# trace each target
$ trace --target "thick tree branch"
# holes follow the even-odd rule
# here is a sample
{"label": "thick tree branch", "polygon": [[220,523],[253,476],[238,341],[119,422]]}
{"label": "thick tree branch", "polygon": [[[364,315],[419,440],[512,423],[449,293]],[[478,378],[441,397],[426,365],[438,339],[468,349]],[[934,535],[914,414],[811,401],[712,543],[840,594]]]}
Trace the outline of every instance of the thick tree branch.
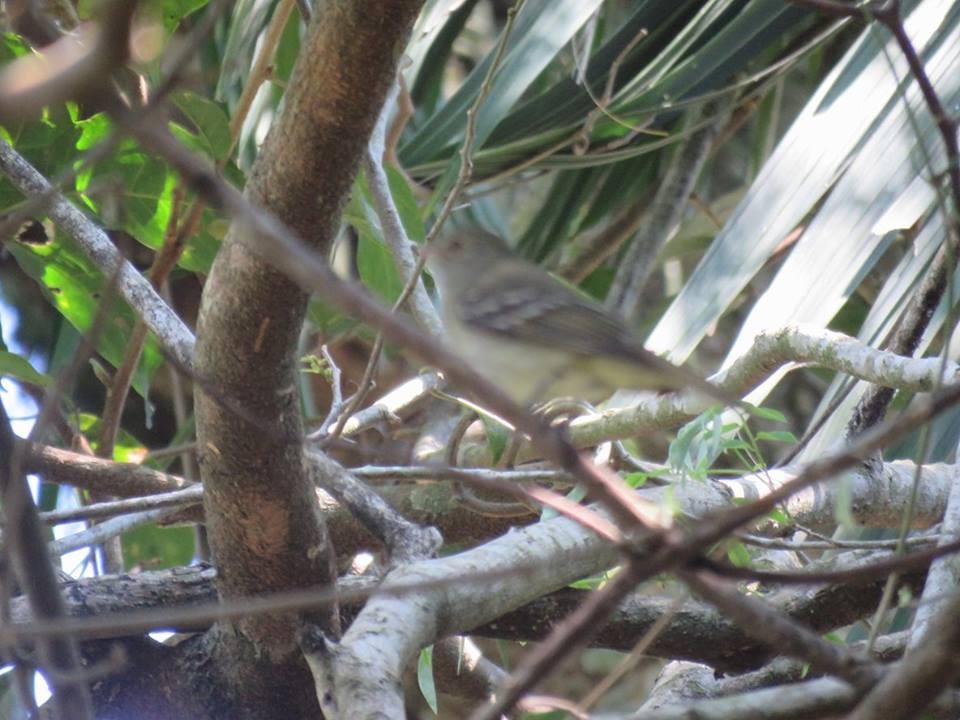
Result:
{"label": "thick tree branch", "polygon": [[70,485],[75,487],[123,497],[131,497],[179,490],[190,484],[185,479],[158,471],[143,465],[131,463],[121,463],[63,449],[23,441],[17,444],[21,448],[23,467],[26,472],[40,474],[49,482]]}
{"label": "thick tree branch", "polygon": [[[333,651],[333,687],[327,688],[336,698],[341,717],[403,717],[403,698],[399,680],[407,663],[420,648],[444,636],[460,632],[492,620],[510,609],[608,565],[616,558],[616,551],[605,542],[564,518],[557,518],[507,535],[478,548],[442,560],[424,561],[396,569],[390,575],[391,582],[401,583],[430,581],[431,587],[417,594],[415,603],[404,597],[380,596],[372,598]],[[481,597],[470,583],[458,583],[456,579],[465,577],[483,568],[507,568],[517,564],[531,569],[515,577],[487,582]],[[555,565],[544,561],[543,548],[549,548],[565,561]],[[541,567],[544,571],[533,571],[532,567]]]}
{"label": "thick tree branch", "polygon": [[[216,601],[212,567],[194,567],[65,581],[64,591],[67,613],[72,617],[102,616],[144,610],[170,611]],[[663,658],[691,660],[707,664],[724,673],[738,673],[759,667],[777,651],[751,638],[713,608],[696,600],[688,600],[648,649],[649,654]],[[864,585],[835,585],[810,588],[789,588],[769,595],[771,605],[819,633],[829,632],[868,615],[881,595],[882,580]],[[538,598],[471,630],[472,635],[532,642],[543,639],[589,595],[589,591],[566,588]],[[594,638],[593,645],[627,651],[668,611],[672,600],[638,592],[623,600]],[[844,553],[826,564],[832,568],[860,567],[887,555],[880,553]],[[157,624],[183,631],[202,630],[209,626],[209,619],[165,621],[158,617]],[[18,626],[32,621],[27,601],[21,597],[11,602],[11,621]],[[85,633],[85,637],[111,638],[139,634],[119,624],[95,634]],[[338,581],[341,592],[349,592],[361,578],[349,576]],[[919,571],[908,574],[904,580],[913,588],[918,588],[924,574]],[[554,562],[549,555],[543,561]]]}
{"label": "thick tree branch", "polygon": [[[314,498],[314,487],[304,462],[301,419],[295,374],[298,370],[297,343],[309,295],[254,250],[266,248],[261,230],[243,217],[235,217],[205,285],[198,324],[196,371],[208,386],[195,392],[199,457],[204,486],[205,515],[222,598],[230,599],[335,582],[333,551]],[[283,109],[263,145],[244,189],[247,199],[274,215],[323,254],[329,250],[370,133],[381,110],[399,55],[420,6],[419,0],[374,4],[341,0],[325,3],[311,20],[285,95]],[[247,618],[215,636],[218,665],[238,694],[237,705],[276,712],[277,687],[289,683],[295,693],[286,699],[289,715],[310,713],[303,673],[292,673],[291,663],[303,668],[294,635],[299,622],[292,615],[276,613]],[[312,618],[334,632],[339,622],[335,608],[326,608]],[[226,409],[220,398],[240,403],[256,424]],[[258,662],[236,663],[237,658],[252,652]]]}

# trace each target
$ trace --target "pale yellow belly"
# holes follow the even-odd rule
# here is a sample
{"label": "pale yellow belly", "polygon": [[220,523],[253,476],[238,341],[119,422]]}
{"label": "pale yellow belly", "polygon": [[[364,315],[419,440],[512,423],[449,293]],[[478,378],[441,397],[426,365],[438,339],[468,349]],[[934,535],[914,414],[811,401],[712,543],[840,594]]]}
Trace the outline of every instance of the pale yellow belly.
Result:
{"label": "pale yellow belly", "polygon": [[[606,371],[597,375],[596,359],[556,352],[506,340],[498,337],[490,338],[474,334],[453,333],[450,338],[453,349],[484,377],[507,393],[519,404],[529,405],[561,397],[572,397],[596,404],[608,398],[620,385]],[[627,388],[630,382],[625,378]]]}

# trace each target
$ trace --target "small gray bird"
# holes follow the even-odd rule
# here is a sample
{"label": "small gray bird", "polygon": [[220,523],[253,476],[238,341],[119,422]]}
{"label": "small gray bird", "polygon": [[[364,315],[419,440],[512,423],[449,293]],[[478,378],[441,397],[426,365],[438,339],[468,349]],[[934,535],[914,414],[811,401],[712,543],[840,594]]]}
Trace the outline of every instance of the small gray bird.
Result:
{"label": "small gray bird", "polygon": [[466,359],[477,371],[510,394],[517,403],[529,404],[561,397],[571,397],[598,404],[618,389],[673,390],[691,389],[730,404],[737,402],[726,393],[686,369],[676,366],[645,349],[642,342],[621,318],[540,268],[514,255],[500,238],[482,231],[469,230],[452,233],[426,249],[427,266],[438,287],[444,322],[452,349]]}

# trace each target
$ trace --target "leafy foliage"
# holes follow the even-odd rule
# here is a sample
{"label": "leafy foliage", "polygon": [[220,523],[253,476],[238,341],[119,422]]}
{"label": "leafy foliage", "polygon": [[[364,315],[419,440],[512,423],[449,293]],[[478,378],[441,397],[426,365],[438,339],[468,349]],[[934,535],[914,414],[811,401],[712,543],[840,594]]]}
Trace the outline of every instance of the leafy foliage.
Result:
{"label": "leafy foliage", "polygon": [[[719,98],[734,109],[679,225],[656,260],[655,280],[635,324],[649,330],[649,348],[708,367],[729,366],[763,330],[801,322],[843,329],[874,345],[890,336],[943,241],[942,152],[934,123],[889,37],[875,28],[825,20],[785,2],[734,0],[652,0],[634,3],[593,0],[525,0],[470,132],[468,122],[495,57],[499,22],[491,3],[479,0],[428,0],[411,37],[403,72],[413,113],[393,139],[398,166],[387,166],[390,192],[410,240],[422,244],[461,168],[461,150],[469,131],[473,148],[471,176],[450,225],[475,223],[507,236],[520,254],[553,269],[582,259],[581,252],[623,218],[650,205],[705,102]],[[185,217],[197,211],[171,279],[200,287],[226,233],[226,218],[202,205],[168,164],[127,136],[95,109],[70,103],[47,108],[41,117],[0,127],[1,135],[119,243],[132,237],[140,270],[185,229]],[[238,131],[231,128],[277,2],[238,0],[218,22],[190,69],[190,83],[169,95],[170,131],[238,187],[244,186],[265,131],[281,108],[300,47],[303,22],[295,11],[282,28],[270,76],[257,93]],[[839,437],[866,384],[806,372],[773,377],[749,399],[798,398],[786,413],[759,407],[757,430],[710,411],[681,429],[667,451],[667,465],[700,482],[730,466],[755,472],[812,427],[799,459],[814,458]],[[29,386],[47,387],[79,333],[91,335],[108,377],[122,362],[137,317],[115,294],[111,281],[58,229],[40,240],[20,234],[4,243],[20,277],[29,279],[66,327],[49,329],[49,368],[30,363],[23,352],[0,348],[0,374]],[[388,248],[366,178],[360,172],[343,215],[343,273],[354,277],[385,304],[394,304],[405,285]],[[906,26],[947,108],[960,104],[960,6],[947,0],[905,2]],[[194,554],[191,530],[143,528],[124,535],[124,548],[129,566],[154,567],[188,563]],[[324,342],[368,350],[372,331],[314,297],[307,312],[309,331]],[[155,0],[139,22],[157,24],[167,45],[182,41],[207,11],[207,0]],[[170,406],[160,345],[148,337],[132,383],[150,412],[150,399]],[[102,388],[95,386],[63,403],[76,432],[96,442],[102,423]],[[581,283],[581,289],[602,301],[614,280],[634,231],[623,233]],[[958,298],[951,291],[935,313],[919,351],[948,347]],[[946,415],[931,428],[931,457],[942,459],[955,449],[960,423],[960,411]],[[44,215],[6,181],[0,178],[0,218],[24,220]],[[113,459],[141,463],[153,442],[137,436],[152,428],[123,428],[118,436]],[[430,649],[420,654],[417,681],[430,708],[438,712]],[[9,32],[0,36],[0,65],[33,52],[27,40]],[[483,415],[491,455],[499,461],[509,438],[501,423]],[[753,563],[748,546],[734,539],[718,547],[736,567]],[[165,76],[164,62],[152,57],[134,69],[152,86]],[[182,418],[162,439],[175,445],[193,439],[192,417]],[[898,457],[916,453],[925,443],[915,435],[887,452]],[[400,360],[382,375],[385,385],[416,370]],[[623,473],[634,488],[657,478],[657,469]],[[852,508],[841,499],[836,510],[838,524],[852,525]],[[76,3],[81,20],[96,16],[95,2]],[[602,587],[610,573],[579,582],[581,588]],[[785,526],[791,520],[778,508],[772,518]],[[167,458],[149,463],[164,470],[176,460]],[[585,490],[574,487],[567,497],[579,502]]]}

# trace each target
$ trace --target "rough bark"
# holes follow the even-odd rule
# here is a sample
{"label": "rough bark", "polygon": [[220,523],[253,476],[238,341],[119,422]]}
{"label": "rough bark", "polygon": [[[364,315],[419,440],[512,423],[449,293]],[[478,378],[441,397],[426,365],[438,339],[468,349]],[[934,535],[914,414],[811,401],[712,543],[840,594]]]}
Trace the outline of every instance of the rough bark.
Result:
{"label": "rough bark", "polygon": [[[295,374],[297,369],[296,342],[306,311],[307,295],[256,254],[257,238],[237,222],[231,228],[205,286],[199,320],[195,364],[200,380],[195,400],[201,473],[205,484],[205,510],[221,596],[228,599],[293,588],[328,584],[334,580],[330,546],[302,460],[302,430]],[[330,2],[320,5],[306,36],[279,117],[264,144],[245,190],[248,195],[322,250],[328,249],[338,227],[339,217],[370,134],[395,71],[397,60],[420,5],[418,0],[388,3]],[[209,645],[217,671],[235,691],[235,706],[220,711],[231,717],[295,717],[317,712],[308,673],[294,641],[296,618],[274,614],[214,628]],[[333,629],[333,613],[311,619]],[[301,684],[309,693],[290,691]]]}

